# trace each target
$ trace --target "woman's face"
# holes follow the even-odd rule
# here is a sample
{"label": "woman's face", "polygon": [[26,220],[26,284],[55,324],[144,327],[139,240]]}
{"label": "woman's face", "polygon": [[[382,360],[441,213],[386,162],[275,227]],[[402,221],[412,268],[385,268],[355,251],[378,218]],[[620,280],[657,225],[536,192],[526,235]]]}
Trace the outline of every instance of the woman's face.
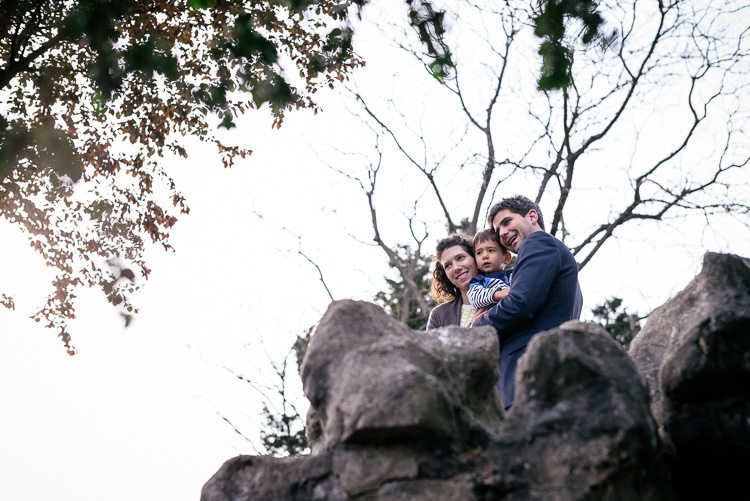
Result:
{"label": "woman's face", "polygon": [[440,262],[445,270],[447,276],[451,283],[452,283],[462,291],[468,290],[469,281],[475,276],[479,274],[475,260],[461,245],[455,245],[444,250],[441,255]]}

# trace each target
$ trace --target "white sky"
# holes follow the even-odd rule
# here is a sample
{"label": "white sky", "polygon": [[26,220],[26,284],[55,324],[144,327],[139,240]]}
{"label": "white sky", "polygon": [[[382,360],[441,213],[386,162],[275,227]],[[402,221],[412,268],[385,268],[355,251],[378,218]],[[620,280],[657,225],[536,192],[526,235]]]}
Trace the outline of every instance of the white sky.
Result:
{"label": "white sky", "polygon": [[[355,169],[361,156],[343,164],[334,149],[347,152],[371,143],[371,138],[354,127],[337,94],[322,93],[323,114],[290,113],[280,131],[272,131],[265,112],[245,116],[230,138],[255,150],[250,159],[226,171],[208,146],[194,145],[187,160],[179,159],[167,167],[191,206],[191,215],[182,217],[173,232],[174,256],[152,248],[147,254],[152,273],[144,292],[134,299],[141,311],[128,329],[98,291],[80,290],[77,317],[70,327],[79,355],[69,358],[53,333],[28,319],[48,294],[50,275],[18,229],[0,222],[3,262],[0,268],[0,291],[15,295],[16,312],[0,309],[0,331],[6,355],[0,366],[0,486],[5,500],[32,501],[51,498],[63,500],[197,500],[202,486],[224,461],[239,453],[253,453],[252,447],[216,415],[217,411],[232,419],[257,444],[261,397],[246,384],[235,379],[223,366],[262,383],[270,373],[269,360],[280,361],[297,335],[318,321],[330,300],[317,278],[316,270],[297,254],[296,234],[302,236],[303,251],[320,265],[334,297],[370,300],[383,285],[387,267],[383,252],[356,242],[347,232],[365,241],[372,238],[365,198],[355,185],[323,167],[318,156]],[[709,230],[700,219],[678,220],[629,228],[609,242],[580,275],[586,311],[611,296],[623,297],[630,311],[645,312],[659,305],[685,286],[700,268],[700,258],[707,249],[750,255],[750,238],[740,225],[725,220]],[[391,242],[405,233],[401,210],[409,210],[411,176],[403,166],[385,174],[378,201]],[[390,89],[396,85],[389,76],[395,57],[376,36],[358,45],[369,66],[356,77],[360,85]],[[450,116],[438,121],[427,117],[424,122],[435,128],[449,126]],[[416,76],[413,89],[398,89],[425,99]],[[517,184],[515,191],[536,190],[536,185]],[[428,249],[442,236],[433,228]],[[401,74],[422,71],[405,66]],[[750,182],[746,171],[737,182]]]}

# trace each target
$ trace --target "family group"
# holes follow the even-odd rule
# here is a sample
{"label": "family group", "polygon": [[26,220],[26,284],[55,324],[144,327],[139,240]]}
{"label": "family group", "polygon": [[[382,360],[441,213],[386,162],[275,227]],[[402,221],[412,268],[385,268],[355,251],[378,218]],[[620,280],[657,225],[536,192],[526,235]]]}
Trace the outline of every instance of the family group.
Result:
{"label": "family group", "polygon": [[[433,298],[440,304],[431,311],[427,326],[428,330],[451,325],[468,326],[492,325],[498,333],[500,356],[499,360],[500,378],[497,385],[505,410],[512,406],[515,391],[514,378],[517,365],[532,337],[537,333],[554,328],[567,321],[579,319],[582,307],[582,297],[578,276],[578,266],[569,249],[559,240],[545,231],[542,213],[538,205],[526,197],[516,196],[501,200],[490,208],[487,221],[490,229],[478,232],[472,239],[462,234],[454,234],[438,242],[431,290]],[[512,259],[511,252],[517,254],[514,268],[505,269]]]}

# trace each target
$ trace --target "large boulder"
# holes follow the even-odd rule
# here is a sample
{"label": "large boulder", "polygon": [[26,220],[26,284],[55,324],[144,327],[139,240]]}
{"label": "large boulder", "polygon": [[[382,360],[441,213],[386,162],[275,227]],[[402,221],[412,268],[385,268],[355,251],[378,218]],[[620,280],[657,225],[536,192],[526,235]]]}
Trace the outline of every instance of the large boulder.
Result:
{"label": "large boulder", "polygon": [[394,443],[425,441],[458,451],[484,445],[496,434],[505,414],[493,385],[499,376],[497,364],[498,343],[494,328],[463,329],[451,327],[430,331],[415,331],[390,317],[379,307],[370,303],[353,301],[337,301],[329,307],[307,349],[301,372],[304,391],[311,404],[311,446],[314,454],[342,443]]}
{"label": "large boulder", "polygon": [[535,336],[518,364],[515,404],[506,417],[496,391],[498,349],[496,332],[490,327],[477,329],[445,328],[427,332],[409,330],[375,305],[348,300],[331,304],[308,348],[302,370],[304,390],[311,403],[306,426],[313,455],[294,458],[240,456],[230,460],[204,485],[201,501],[300,500],[507,500],[651,500],[729,498],[745,488],[745,471],[750,459],[750,260],[730,255],[707,254],[700,274],[671,301],[654,311],[627,353],[599,326],[574,321]]}
{"label": "large boulder", "polygon": [[311,403],[306,428],[313,453],[308,457],[280,458],[241,456],[228,461],[204,486],[201,501],[220,501],[338,499],[405,499],[439,500],[469,499],[472,487],[467,475],[460,476],[462,453],[486,446],[498,433],[505,415],[495,386],[498,376],[498,342],[494,328],[464,329],[452,327],[426,332],[412,330],[388,316],[381,307],[365,302],[341,301],[332,303],[307,347],[302,373],[304,391]]}
{"label": "large boulder", "polygon": [[667,303],[652,312],[644,328],[631,343],[630,355],[648,380],[652,395],[652,408],[664,440],[674,456],[676,482],[681,492],[692,495],[743,486],[746,466],[750,461],[750,260],[735,255],[706,253],[702,270],[688,286]]}
{"label": "large boulder", "polygon": [[624,351],[600,327],[575,322],[535,336],[518,368],[516,403],[506,419],[496,391],[498,348],[494,329],[445,328],[427,332],[412,331],[389,317],[380,307],[365,303],[344,301],[331,304],[308,348],[302,371],[305,391],[312,404],[307,426],[313,445],[313,455],[295,458],[239,457],[228,461],[204,486],[201,501],[298,500],[496,500],[671,499],[671,491],[660,459],[657,429],[649,413],[647,386]]}
{"label": "large boulder", "polygon": [[524,356],[520,360],[516,379],[517,397],[497,439],[491,443],[477,472],[477,490],[482,493],[481,499],[606,500],[663,500],[672,498],[664,463],[660,460],[657,428],[649,410],[649,392],[644,380],[624,350],[598,325],[569,321],[560,327],[534,336]]}
{"label": "large boulder", "polygon": [[261,501],[292,500],[321,501],[343,501],[349,498],[337,476],[332,473],[332,455],[322,454],[314,457],[306,456],[287,458],[279,458],[263,456],[239,456],[226,461],[223,465],[202,488],[200,501]]}

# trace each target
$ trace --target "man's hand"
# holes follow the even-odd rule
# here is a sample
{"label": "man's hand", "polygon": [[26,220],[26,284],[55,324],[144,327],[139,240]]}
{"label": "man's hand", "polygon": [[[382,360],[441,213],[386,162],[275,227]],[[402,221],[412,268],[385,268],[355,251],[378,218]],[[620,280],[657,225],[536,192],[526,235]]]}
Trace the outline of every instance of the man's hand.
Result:
{"label": "man's hand", "polygon": [[471,320],[471,324],[472,324],[487,314],[493,305],[488,305],[490,306],[483,307],[475,310],[475,311]]}

